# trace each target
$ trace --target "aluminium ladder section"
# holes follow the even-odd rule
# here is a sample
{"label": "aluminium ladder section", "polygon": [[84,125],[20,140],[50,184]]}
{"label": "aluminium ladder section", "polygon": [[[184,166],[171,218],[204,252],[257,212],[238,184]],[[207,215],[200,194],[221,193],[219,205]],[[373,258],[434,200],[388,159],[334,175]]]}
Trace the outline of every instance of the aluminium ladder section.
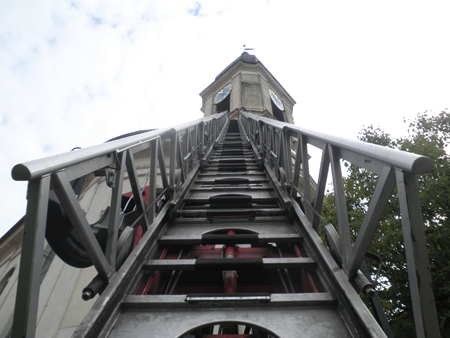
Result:
{"label": "aluminium ladder section", "polygon": [[[174,219],[167,222],[148,252],[136,277],[126,275],[132,285],[129,293],[109,318],[101,320],[94,324],[98,328],[89,336],[126,337],[181,337],[185,338],[230,337],[349,337],[354,335],[355,329],[348,318],[344,321],[340,307],[318,264],[311,256],[311,249],[301,235],[295,222],[290,220],[268,175],[257,161],[250,146],[241,135],[236,121],[232,120],[225,137],[215,148],[203,169],[194,180],[179,209],[174,211]],[[88,315],[85,321],[94,318]],[[74,337],[82,337],[75,332]]]}

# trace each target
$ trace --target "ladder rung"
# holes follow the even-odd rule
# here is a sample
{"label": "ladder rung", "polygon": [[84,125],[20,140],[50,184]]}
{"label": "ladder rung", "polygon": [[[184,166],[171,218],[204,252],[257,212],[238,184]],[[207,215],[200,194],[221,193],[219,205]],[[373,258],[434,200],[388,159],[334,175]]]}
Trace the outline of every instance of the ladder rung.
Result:
{"label": "ladder rung", "polygon": [[[170,308],[182,309],[183,308],[190,308],[198,306],[205,306],[205,303],[209,303],[205,297],[205,301],[193,302],[186,301],[189,295],[182,294],[180,295],[133,295],[127,296],[122,304],[123,308],[130,309]],[[322,293],[299,293],[277,294],[270,294],[270,302],[265,303],[264,307],[279,307],[294,306],[298,307],[305,306],[315,306],[324,307],[336,305],[336,299],[329,293],[324,292]],[[256,306],[261,306],[260,302],[248,299],[247,301],[242,300],[214,301],[215,307],[245,306],[249,306],[252,302]],[[216,294],[215,297],[229,297],[231,294]],[[239,294],[234,295],[239,297]]]}
{"label": "ladder rung", "polygon": [[200,187],[194,187],[190,189],[190,191],[195,192],[214,192],[214,193],[222,191],[229,192],[229,190],[233,190],[233,192],[237,192],[237,190],[245,190],[246,193],[249,193],[248,190],[255,191],[271,191],[274,189],[273,188],[267,185],[266,186],[262,186],[261,184],[235,185],[231,184],[229,185],[221,184],[218,184],[214,185],[203,185]]}
{"label": "ladder rung", "polygon": [[248,195],[252,197],[251,201],[254,203],[269,202],[278,201],[276,194],[272,188],[264,188],[260,189],[250,189],[255,190],[253,194],[250,194],[250,191],[247,189],[243,189],[244,191],[240,194],[239,193],[238,189],[234,189],[233,192],[229,192],[225,194],[220,193],[217,189],[211,190],[210,192],[206,191],[198,190],[190,190],[190,194],[185,198],[185,202],[194,202],[198,203],[200,202],[207,203],[212,202],[211,197],[217,198],[223,196],[225,197],[229,195],[244,195]]}
{"label": "ladder rung", "polygon": [[245,157],[240,157],[224,158],[220,158],[211,160],[207,163],[213,164],[212,163],[220,164],[237,163],[241,163],[256,162],[256,159],[254,158],[249,158],[249,156]]}
{"label": "ladder rung", "polygon": [[167,270],[195,270],[202,271],[219,270],[223,271],[228,270],[234,270],[245,269],[250,270],[273,269],[297,269],[301,268],[306,269],[316,267],[317,264],[314,259],[307,257],[300,258],[236,258],[230,259],[226,258],[214,259],[195,259],[161,260],[149,260],[142,266],[146,270],[156,271]]}
{"label": "ladder rung", "polygon": [[198,217],[205,217],[212,218],[216,217],[218,218],[222,217],[225,218],[229,217],[250,216],[254,217],[257,216],[278,216],[286,214],[286,210],[281,208],[255,208],[253,209],[208,209],[186,210],[180,210],[175,213],[177,216]]}
{"label": "ladder rung", "polygon": [[205,184],[199,187],[194,187],[189,190],[194,191],[227,191],[231,189],[234,190],[238,189],[242,189],[249,190],[247,189],[258,190],[268,190],[272,188],[270,187],[263,187],[259,184],[245,184],[235,185],[231,184],[229,185],[221,184],[213,185],[215,184],[209,185]]}
{"label": "ladder rung", "polygon": [[234,172],[228,173],[222,172],[216,173],[218,172],[207,172],[199,173],[198,177],[200,178],[205,177],[215,177],[219,176],[223,177],[225,176],[232,177],[239,176],[243,176],[248,177],[246,176],[259,177],[266,177],[265,173],[260,171],[256,171],[251,172],[243,172],[238,174]]}
{"label": "ladder rung", "polygon": [[205,184],[203,185],[209,184],[213,185],[213,184],[217,185],[224,184],[233,184],[231,183],[226,183],[225,179],[230,181],[228,182],[233,182],[234,179],[235,181],[234,182],[238,182],[237,180],[242,179],[246,181],[248,185],[249,184],[269,184],[269,180],[264,178],[260,178],[238,177],[226,177],[228,178],[213,179],[208,178],[204,178],[196,179],[194,183],[197,184]]}
{"label": "ladder rung", "polygon": [[270,302],[271,298],[271,294],[223,294],[225,295],[217,294],[187,294],[185,301],[189,303],[212,302],[250,302],[248,301],[255,302]]}
{"label": "ladder rung", "polygon": [[237,234],[233,235],[221,234],[207,234],[202,236],[197,235],[187,236],[182,236],[170,235],[162,236],[159,240],[160,244],[169,245],[182,245],[186,244],[197,245],[226,244],[264,244],[272,242],[281,243],[294,242],[298,242],[302,237],[298,234]]}
{"label": "ladder rung", "polygon": [[205,165],[205,171],[209,171],[228,172],[240,172],[255,171],[259,169],[259,167],[257,166],[247,166],[229,165],[223,166]]}

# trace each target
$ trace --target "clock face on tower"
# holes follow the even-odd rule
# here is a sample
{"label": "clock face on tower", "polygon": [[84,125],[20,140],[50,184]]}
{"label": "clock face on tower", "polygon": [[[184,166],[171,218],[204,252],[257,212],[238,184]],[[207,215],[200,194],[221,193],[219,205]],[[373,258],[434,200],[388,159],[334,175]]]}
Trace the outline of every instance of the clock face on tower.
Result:
{"label": "clock face on tower", "polygon": [[278,96],[270,89],[269,90],[269,94],[274,104],[282,111],[284,110],[284,106],[282,102]]}
{"label": "clock face on tower", "polygon": [[216,95],[214,99],[214,104],[217,104],[224,100],[229,94],[231,92],[232,88],[232,84],[228,84],[228,85],[221,89]]}

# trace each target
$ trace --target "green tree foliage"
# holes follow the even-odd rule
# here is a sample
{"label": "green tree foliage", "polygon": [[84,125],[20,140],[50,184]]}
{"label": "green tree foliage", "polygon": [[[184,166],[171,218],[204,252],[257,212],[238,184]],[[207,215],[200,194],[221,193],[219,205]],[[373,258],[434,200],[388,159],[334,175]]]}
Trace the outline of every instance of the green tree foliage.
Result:
{"label": "green tree foliage", "polygon": [[[442,337],[450,337],[450,170],[449,153],[450,137],[450,112],[445,110],[438,114],[426,112],[418,115],[414,121],[409,122],[408,136],[395,139],[380,129],[372,126],[364,127],[358,137],[362,141],[373,143],[427,156],[432,160],[434,170],[429,174],[419,176],[420,194],[434,292]],[[378,282],[377,289],[394,333],[396,337],[410,337],[415,336],[414,324],[404,249],[399,206],[396,190],[394,190],[369,250],[380,255],[385,263]],[[377,183],[378,176],[362,168],[344,163],[348,171],[344,180],[348,211],[353,240],[355,240]],[[323,215],[327,221],[335,225],[337,224],[334,206],[334,197],[332,193],[326,195],[323,211]],[[371,271],[376,272],[373,265]]]}

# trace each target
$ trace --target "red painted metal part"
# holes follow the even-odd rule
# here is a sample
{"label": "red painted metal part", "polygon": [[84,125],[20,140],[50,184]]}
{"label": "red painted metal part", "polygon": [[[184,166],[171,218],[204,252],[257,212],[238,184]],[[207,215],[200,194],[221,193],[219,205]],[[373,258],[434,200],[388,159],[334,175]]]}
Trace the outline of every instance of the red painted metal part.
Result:
{"label": "red painted metal part", "polygon": [[[186,270],[178,275],[172,294],[202,294],[247,293],[286,293],[285,288],[276,270],[267,269],[241,269],[228,271],[212,270]],[[280,254],[275,246],[269,245],[246,247],[248,246],[228,245],[224,247],[213,245],[195,245],[190,247],[176,245],[160,248],[153,258],[170,260],[185,259],[218,259],[227,257],[252,258],[279,258]],[[297,292],[304,293],[312,293],[323,292],[323,287],[319,281],[315,280],[314,274],[306,269],[289,269],[289,277]],[[171,277],[172,271],[157,271],[145,274],[136,289],[135,294],[158,294],[165,291],[160,289]],[[302,257],[301,242],[299,244],[280,248],[284,257]],[[181,257],[180,250],[184,251]],[[231,237],[234,233],[228,233]]]}
{"label": "red painted metal part", "polygon": [[[223,273],[224,287],[224,293],[236,293],[237,287],[237,271],[233,270],[229,270],[231,271],[224,271]],[[238,255],[237,252],[236,246],[232,245],[225,247],[225,253],[224,257],[230,259],[237,258]],[[235,235],[234,231],[228,231],[227,235]]]}
{"label": "red painted metal part", "polygon": [[[159,271],[155,271],[148,279],[142,291],[138,291],[141,289],[142,284],[144,280],[141,280],[139,284],[134,293],[135,294],[145,295],[150,294],[156,294],[158,290],[161,276],[161,272]],[[168,248],[165,248],[161,254],[159,258],[160,260],[165,259],[168,252]]]}
{"label": "red painted metal part", "polygon": [[[146,204],[148,205],[149,203],[149,187],[147,186],[145,186],[142,192],[143,199]],[[133,196],[133,192],[131,191],[122,195],[129,198],[129,197]]]}
{"label": "red painted metal part", "polygon": [[[224,277],[222,271],[183,271],[183,272],[174,290],[173,294],[208,293],[216,293],[220,294],[224,293]],[[235,277],[239,276],[239,282],[236,278],[236,284],[235,293],[285,293],[284,289],[279,280],[279,277],[270,270],[240,270],[235,272]],[[225,249],[218,248],[214,245],[198,245],[191,248],[189,258],[196,259],[218,259],[225,254]],[[235,254],[241,258],[252,258],[271,257],[268,247],[254,247],[248,248],[236,247]],[[179,247],[170,248],[164,259],[178,260],[179,251]],[[162,271],[161,275],[161,284],[164,278],[170,278],[170,271]],[[186,252],[180,259],[187,259],[187,249]],[[145,284],[149,277],[144,275]],[[292,255],[285,255],[285,257],[295,257]],[[148,294],[157,294],[158,290],[153,293]],[[300,277],[297,282],[300,283]],[[276,254],[275,257],[280,257]]]}
{"label": "red painted metal part", "polygon": [[141,239],[143,235],[143,231],[141,226],[139,226],[136,228],[136,232],[133,244],[132,250],[134,250],[134,249]]}
{"label": "red painted metal part", "polygon": [[[149,205],[149,186],[145,186],[142,190],[142,196],[144,201],[147,206]],[[129,198],[133,196],[133,192],[131,191],[129,192],[124,194],[121,196]],[[155,203],[155,210],[156,214],[159,212],[158,207],[158,203]]]}
{"label": "red painted metal part", "polygon": [[[308,290],[313,293],[317,293],[319,292],[316,286],[313,278],[311,274],[308,270],[302,269],[301,270],[302,278],[302,282],[304,289],[304,290]],[[300,250],[297,245],[294,245],[294,247],[295,253],[297,257],[302,257]]]}
{"label": "red painted metal part", "polygon": [[202,338],[251,338],[255,336],[252,333],[251,335],[247,334],[224,334],[222,335],[202,335]]}

